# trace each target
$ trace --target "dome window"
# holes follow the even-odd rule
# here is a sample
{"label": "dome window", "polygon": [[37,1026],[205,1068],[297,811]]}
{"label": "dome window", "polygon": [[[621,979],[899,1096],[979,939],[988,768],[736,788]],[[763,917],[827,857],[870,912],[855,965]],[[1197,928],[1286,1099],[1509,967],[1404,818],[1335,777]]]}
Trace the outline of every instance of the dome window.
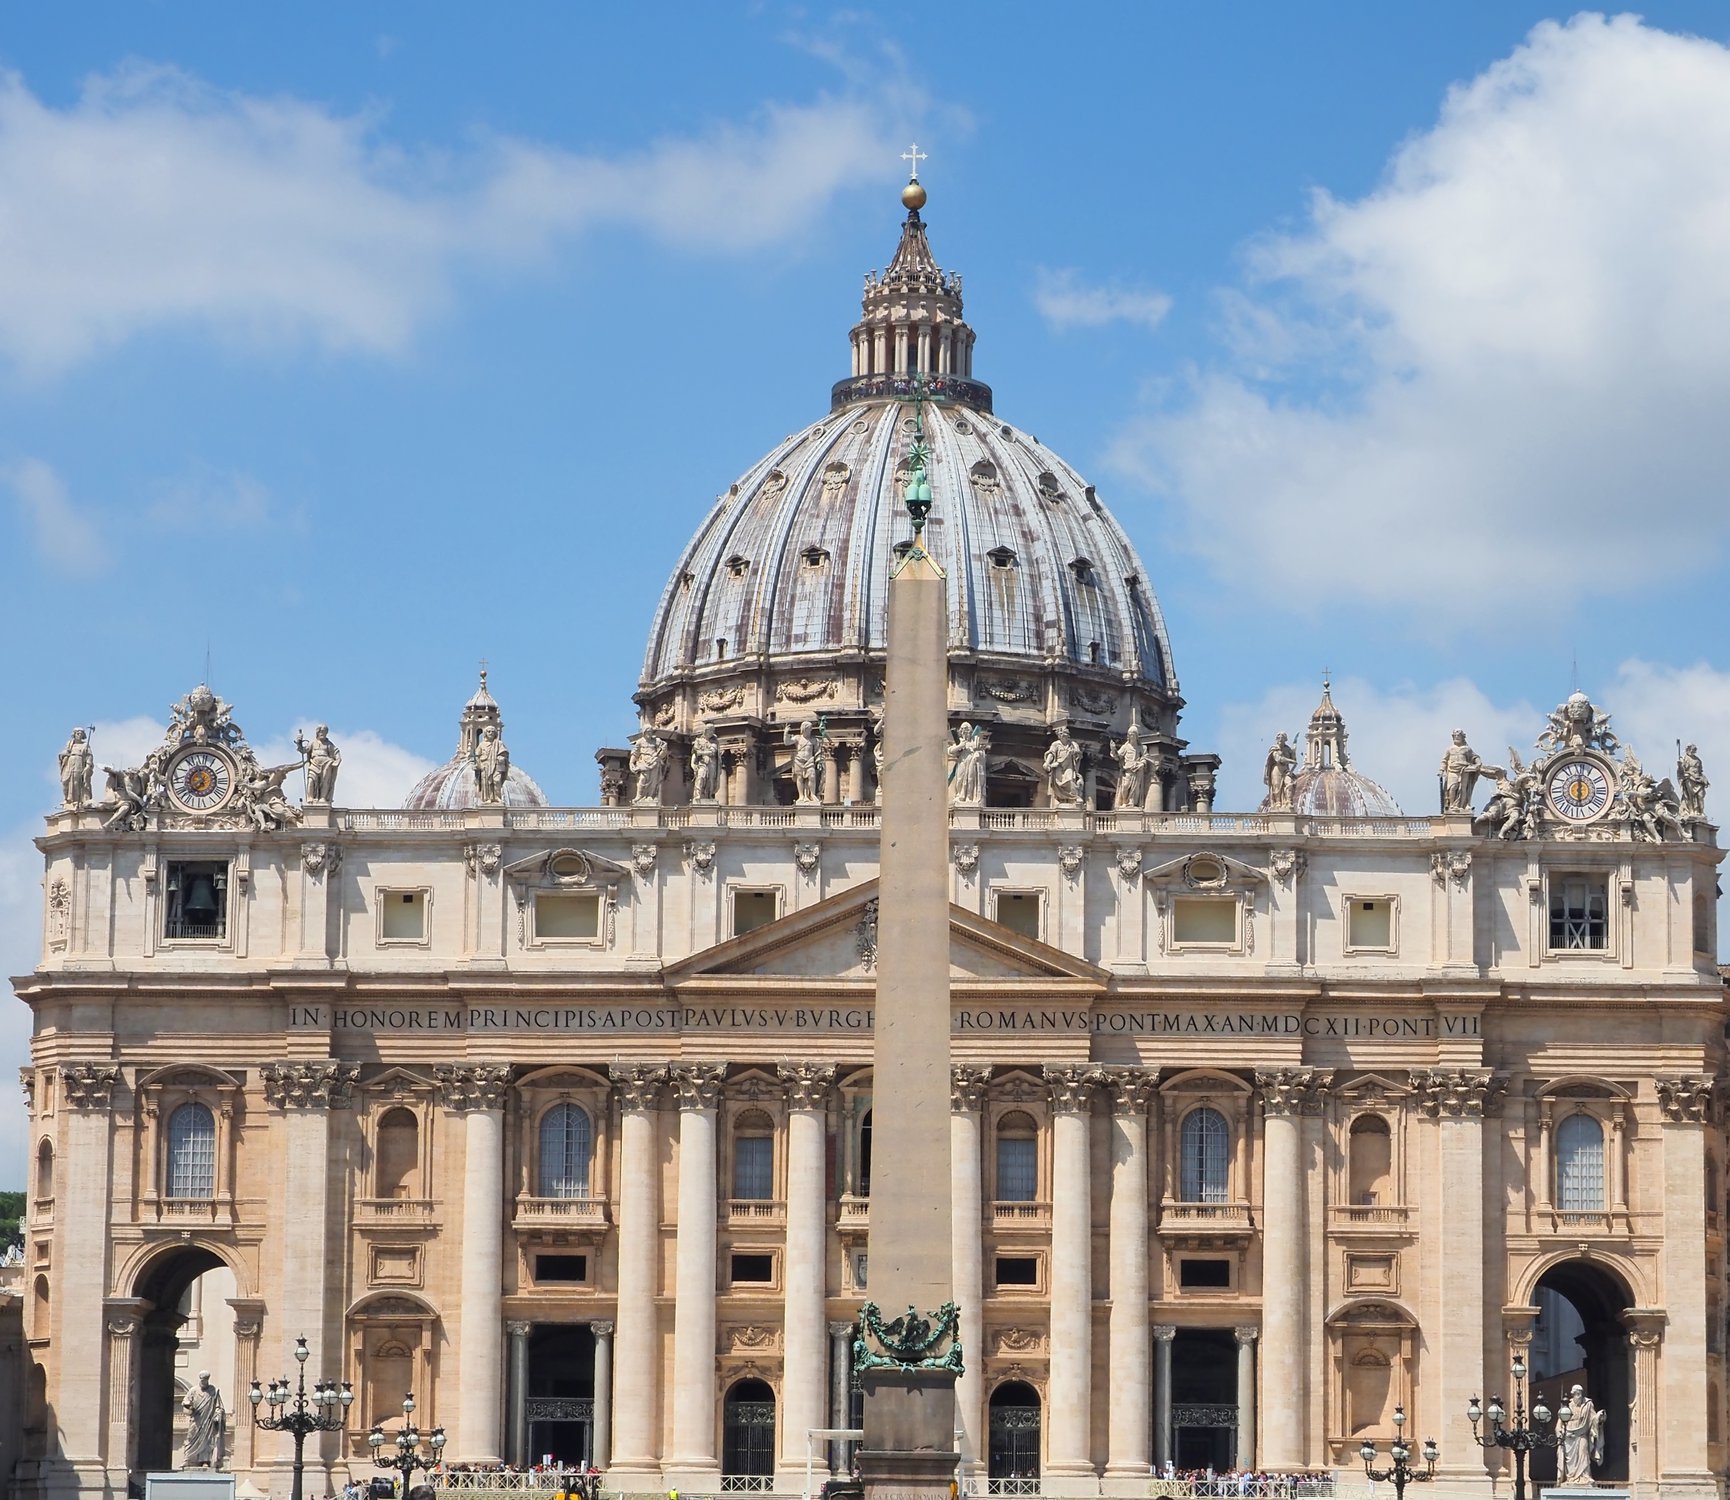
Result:
{"label": "dome window", "polygon": [[727,559],[724,565],[731,577],[742,578],[748,573],[750,566],[750,560],[738,554],[734,554]]}
{"label": "dome window", "polygon": [[1090,664],[1097,665],[1101,663],[1101,643],[1096,640],[1090,642],[1088,647]]}
{"label": "dome window", "polygon": [[727,638],[716,638],[715,643],[715,655],[717,660],[725,660],[727,651]]}
{"label": "dome window", "polygon": [[1000,480],[998,471],[995,465],[988,461],[983,460],[973,465],[969,473],[970,480],[977,494],[983,499],[994,499],[1000,488]]}
{"label": "dome window", "polygon": [[694,574],[688,571],[681,573],[679,581],[679,585],[682,590],[689,590],[694,583]]}
{"label": "dome window", "polygon": [[1018,559],[1014,551],[1005,546],[1000,546],[989,551],[986,555],[992,567],[999,570],[1009,570],[1017,566]]}
{"label": "dome window", "polygon": [[810,569],[820,569],[826,566],[830,560],[831,554],[821,547],[813,545],[806,548],[801,555],[805,566]]}
{"label": "dome window", "polygon": [[1093,565],[1087,557],[1077,557],[1070,562],[1069,566],[1077,581],[1086,584],[1091,584],[1094,580],[1094,572]]}
{"label": "dome window", "polygon": [[913,543],[909,540],[903,540],[894,544],[892,550],[897,558],[904,559],[910,553]]}
{"label": "dome window", "polygon": [[1040,474],[1037,481],[1038,492],[1043,499],[1054,505],[1062,503],[1064,494],[1054,474],[1048,471]]}

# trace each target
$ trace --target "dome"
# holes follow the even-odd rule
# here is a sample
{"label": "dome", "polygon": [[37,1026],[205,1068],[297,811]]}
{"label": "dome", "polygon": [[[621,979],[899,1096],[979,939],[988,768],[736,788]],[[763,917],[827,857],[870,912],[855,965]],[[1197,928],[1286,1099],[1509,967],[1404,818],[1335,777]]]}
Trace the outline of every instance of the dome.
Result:
{"label": "dome", "polygon": [[[508,749],[504,749],[502,713],[487,687],[487,670],[482,668],[479,688],[465,706],[459,722],[459,742],[456,754],[443,765],[430,772],[417,783],[403,805],[412,810],[450,810],[484,806],[478,770],[477,751],[490,727],[508,760]],[[509,807],[545,807],[548,801],[536,782],[516,765],[509,764],[499,800],[491,804]]]}
{"label": "dome", "polygon": [[1347,732],[1342,718],[1332,700],[1330,683],[1324,678],[1323,694],[1306,730],[1304,762],[1291,779],[1289,809],[1275,808],[1272,793],[1261,802],[1260,811],[1289,810],[1301,815],[1323,817],[1404,817],[1400,806],[1383,786],[1352,768],[1346,748]]}

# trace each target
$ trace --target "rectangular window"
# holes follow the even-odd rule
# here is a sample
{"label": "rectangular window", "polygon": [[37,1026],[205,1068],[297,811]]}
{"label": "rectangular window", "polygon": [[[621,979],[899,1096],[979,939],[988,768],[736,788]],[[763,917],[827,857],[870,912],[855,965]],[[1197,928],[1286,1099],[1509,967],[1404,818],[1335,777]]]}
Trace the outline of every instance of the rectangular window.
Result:
{"label": "rectangular window", "polygon": [[1000,891],[994,894],[994,916],[999,924],[1023,936],[1036,941],[1040,940],[1042,894],[1036,891]]}
{"label": "rectangular window", "polygon": [[773,1197],[773,1139],[767,1136],[740,1136],[735,1143],[735,1199],[768,1200]]}
{"label": "rectangular window", "polygon": [[424,890],[382,890],[377,893],[380,937],[381,942],[397,942],[420,943],[426,939],[428,893]]}
{"label": "rectangular window", "polygon": [[773,890],[751,890],[736,888],[732,891],[733,909],[733,936],[740,936],[774,922],[778,914],[778,892]]}
{"label": "rectangular window", "polygon": [[1604,951],[1608,945],[1608,907],[1607,880],[1601,876],[1569,876],[1552,876],[1550,883],[1550,946],[1553,951]]}
{"label": "rectangular window", "polygon": [[1031,1138],[999,1136],[997,1143],[997,1170],[996,1199],[1005,1202],[1033,1202],[1037,1196],[1037,1141]]}
{"label": "rectangular window", "polygon": [[774,1281],[774,1256],[768,1253],[736,1253],[731,1256],[730,1278],[733,1283],[745,1283],[768,1284]]}
{"label": "rectangular window", "polygon": [[543,893],[535,897],[535,930],[537,939],[544,941],[597,941],[600,933],[600,897],[598,893]]}
{"label": "rectangular window", "polygon": [[1238,900],[1234,897],[1194,897],[1174,897],[1172,917],[1173,941],[1178,944],[1229,947],[1238,941]]}
{"label": "rectangular window", "polygon": [[164,938],[174,940],[220,940],[225,938],[228,909],[229,865],[225,862],[195,861],[171,861],[166,866]]}
{"label": "rectangular window", "polygon": [[1179,1261],[1179,1281],[1181,1289],[1229,1289],[1231,1282],[1230,1272],[1231,1264],[1229,1260],[1220,1258],[1186,1258]]}
{"label": "rectangular window", "polygon": [[1038,1285],[1038,1258],[1034,1256],[997,1256],[996,1261],[995,1281],[998,1287],[1013,1286],[1034,1287]]}
{"label": "rectangular window", "polygon": [[1349,951],[1364,951],[1390,953],[1394,950],[1394,903],[1391,898],[1373,898],[1351,897],[1348,901],[1348,923],[1347,946]]}
{"label": "rectangular window", "polygon": [[582,1255],[558,1254],[537,1254],[534,1258],[534,1278],[537,1283],[548,1284],[569,1284],[587,1282],[588,1258]]}

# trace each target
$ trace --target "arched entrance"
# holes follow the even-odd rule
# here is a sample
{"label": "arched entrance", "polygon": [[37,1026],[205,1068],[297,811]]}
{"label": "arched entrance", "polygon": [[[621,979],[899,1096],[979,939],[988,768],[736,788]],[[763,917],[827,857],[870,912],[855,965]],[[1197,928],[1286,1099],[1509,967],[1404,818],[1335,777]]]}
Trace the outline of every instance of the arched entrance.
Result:
{"label": "arched entrance", "polygon": [[[140,1324],[137,1347],[138,1397],[135,1453],[131,1455],[130,1468],[148,1471],[166,1470],[173,1467],[175,1424],[181,1416],[176,1381],[176,1359],[180,1330],[186,1321],[185,1304],[190,1290],[202,1275],[227,1265],[216,1253],[197,1245],[173,1249],[149,1262],[137,1280],[133,1294],[149,1304]],[[239,1393],[225,1390],[223,1396],[230,1413],[236,1410]],[[215,1325],[223,1329],[226,1318]]]}
{"label": "arched entrance", "polygon": [[767,1491],[772,1481],[775,1459],[775,1400],[773,1390],[761,1379],[747,1378],[735,1382],[727,1391],[723,1407],[722,1475],[724,1489]]}
{"label": "arched entrance", "polygon": [[[1561,1262],[1545,1272],[1536,1285],[1532,1302],[1539,1308],[1530,1349],[1532,1394],[1541,1394],[1554,1411],[1574,1384],[1582,1385],[1597,1408],[1607,1414],[1603,1463],[1594,1469],[1595,1479],[1625,1482],[1629,1474],[1629,1425],[1632,1356],[1622,1315],[1632,1304],[1632,1297],[1621,1279],[1601,1263],[1577,1259]],[[1556,1456],[1554,1449],[1539,1449],[1532,1456],[1532,1477],[1541,1482],[1555,1482]]]}
{"label": "arched entrance", "polygon": [[1041,1407],[1038,1393],[1025,1382],[1009,1380],[992,1391],[989,1406],[988,1483],[991,1493],[1037,1493],[1041,1470]]}

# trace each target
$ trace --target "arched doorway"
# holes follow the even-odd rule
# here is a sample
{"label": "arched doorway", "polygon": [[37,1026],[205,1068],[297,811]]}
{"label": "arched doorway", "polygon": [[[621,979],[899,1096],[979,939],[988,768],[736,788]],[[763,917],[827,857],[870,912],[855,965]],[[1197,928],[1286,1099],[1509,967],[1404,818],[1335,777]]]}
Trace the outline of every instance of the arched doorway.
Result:
{"label": "arched doorway", "polygon": [[[226,1263],[213,1252],[200,1246],[179,1247],[155,1258],[144,1268],[136,1283],[134,1295],[150,1304],[142,1319],[137,1344],[138,1400],[134,1451],[129,1467],[147,1471],[169,1470],[173,1465],[176,1424],[180,1417],[176,1362],[180,1332],[187,1320],[186,1308],[192,1288],[206,1273],[226,1268]],[[230,1321],[225,1317],[214,1317],[211,1338],[221,1338]],[[242,1393],[224,1390],[222,1394],[230,1412],[235,1412]]]}
{"label": "arched doorway", "polygon": [[1040,1484],[1042,1412],[1038,1393],[1025,1382],[1008,1381],[994,1389],[989,1405],[988,1485],[992,1494],[1036,1493]]}
{"label": "arched doorway", "polygon": [[759,1379],[747,1378],[736,1382],[728,1389],[723,1406],[722,1476],[724,1489],[766,1491],[772,1482],[775,1460],[775,1427],[776,1417],[774,1393],[767,1383]]}
{"label": "arched doorway", "polygon": [[[1539,1308],[1530,1349],[1532,1395],[1541,1394],[1554,1411],[1574,1384],[1582,1385],[1597,1408],[1606,1413],[1603,1463],[1593,1470],[1596,1479],[1625,1482],[1629,1474],[1629,1426],[1632,1355],[1622,1314],[1632,1305],[1632,1297],[1621,1279],[1602,1264],[1583,1260],[1568,1260],[1551,1267],[1537,1282],[1532,1301]],[[1539,1449],[1532,1456],[1532,1477],[1541,1482],[1555,1482],[1556,1456],[1554,1449]]]}

